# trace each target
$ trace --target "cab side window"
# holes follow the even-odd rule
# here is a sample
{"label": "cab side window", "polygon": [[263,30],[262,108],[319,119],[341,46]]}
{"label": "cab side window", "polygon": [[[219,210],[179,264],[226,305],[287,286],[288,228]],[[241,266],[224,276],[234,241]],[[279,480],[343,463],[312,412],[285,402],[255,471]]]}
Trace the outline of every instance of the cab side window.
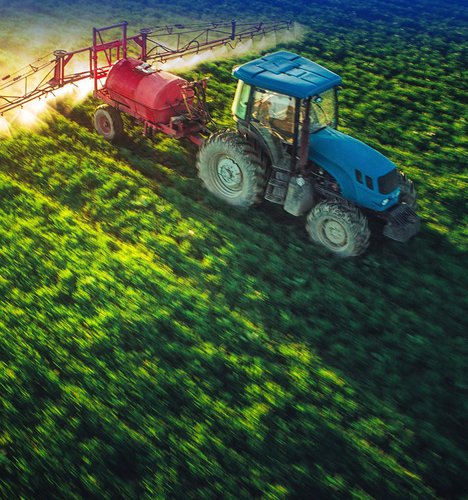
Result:
{"label": "cab side window", "polygon": [[251,87],[243,82],[244,81],[239,80],[232,107],[232,111],[234,115],[243,120],[247,119],[246,118],[247,110],[247,105],[250,93]]}
{"label": "cab side window", "polygon": [[262,125],[270,129],[279,136],[283,140],[288,142],[292,141],[294,134],[294,116],[295,100],[291,97],[276,93],[256,90],[254,94],[252,113],[252,117],[259,121]]}

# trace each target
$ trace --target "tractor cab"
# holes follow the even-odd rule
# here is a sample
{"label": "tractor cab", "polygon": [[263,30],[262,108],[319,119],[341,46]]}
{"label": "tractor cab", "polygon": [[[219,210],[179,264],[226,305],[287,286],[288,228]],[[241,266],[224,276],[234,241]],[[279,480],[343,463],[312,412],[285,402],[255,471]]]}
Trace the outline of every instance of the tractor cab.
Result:
{"label": "tractor cab", "polygon": [[[243,81],[239,80],[235,98],[233,104],[232,111],[236,120],[247,125],[266,128],[284,142],[292,144],[295,135],[300,136],[301,126],[305,120],[305,115],[308,104],[306,100],[301,100],[284,94],[250,86]],[[309,127],[311,134],[328,126],[336,129],[338,120],[337,88],[331,88],[309,99]],[[250,114],[246,115],[250,100]],[[296,115],[296,107],[299,103],[299,113]]]}
{"label": "tractor cab", "polygon": [[337,128],[337,86],[342,82],[339,76],[317,64],[293,53],[281,51],[250,62],[234,69],[233,74],[239,81],[232,108],[234,117],[240,126],[253,130],[263,128],[285,143],[294,144],[298,150],[302,125],[307,124],[311,133],[328,126]]}

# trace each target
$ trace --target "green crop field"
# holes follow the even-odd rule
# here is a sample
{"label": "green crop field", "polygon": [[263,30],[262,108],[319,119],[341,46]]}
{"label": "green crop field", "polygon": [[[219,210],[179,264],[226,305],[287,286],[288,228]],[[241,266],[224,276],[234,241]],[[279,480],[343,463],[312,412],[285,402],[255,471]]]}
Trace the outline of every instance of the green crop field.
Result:
{"label": "green crop field", "polygon": [[[458,2],[383,0],[300,2],[213,2],[176,0],[170,3],[128,2],[82,2],[72,8],[49,1],[0,4],[0,66],[4,72],[13,53],[21,53],[10,37],[17,31],[41,25],[41,43],[48,46],[47,19],[54,26],[87,10],[73,28],[85,38],[93,23],[130,19],[137,28],[146,20],[230,19],[244,9],[247,18],[294,17],[308,30],[304,38],[286,46],[342,75],[344,83],[340,96],[340,128],[384,153],[413,179],[418,189],[422,231],[405,245],[374,234],[368,252],[357,259],[337,259],[308,240],[304,222],[267,203],[248,211],[232,210],[205,192],[195,172],[196,146],[159,135],[153,142],[141,136],[141,128],[126,120],[127,137],[119,145],[108,144],[91,128],[92,114],[98,102],[90,97],[75,105],[65,99],[33,129],[19,129],[0,141],[0,498],[76,499],[81,498],[268,498],[467,498],[468,442],[467,316],[466,107],[467,10]],[[232,66],[251,59],[252,54],[200,65],[184,73],[185,77],[209,76],[209,106],[220,129],[233,127],[229,111],[236,83],[231,75]]]}

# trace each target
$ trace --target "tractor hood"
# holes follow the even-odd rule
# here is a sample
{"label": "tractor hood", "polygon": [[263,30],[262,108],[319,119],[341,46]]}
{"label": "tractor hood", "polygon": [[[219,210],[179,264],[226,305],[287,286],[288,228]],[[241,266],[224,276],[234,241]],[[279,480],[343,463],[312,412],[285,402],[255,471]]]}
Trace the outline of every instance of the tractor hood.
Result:
{"label": "tractor hood", "polygon": [[354,170],[360,170],[363,175],[367,175],[375,179],[383,175],[396,168],[395,164],[379,152],[362,142],[350,136],[329,127],[327,127],[310,135],[310,158],[320,164],[319,158],[321,157],[336,165],[338,167],[352,174],[354,179]]}
{"label": "tractor hood", "polygon": [[[378,178],[397,168],[395,164],[383,155],[364,143],[332,128],[327,127],[310,135],[309,159],[330,173],[337,181],[345,198],[355,202],[359,205],[381,211],[385,207],[381,206],[381,201],[388,196],[378,192]],[[397,193],[393,192],[392,201],[387,207],[396,202],[395,197]],[[357,180],[356,170],[360,172],[361,181]],[[367,186],[367,175],[371,180],[371,187]]]}

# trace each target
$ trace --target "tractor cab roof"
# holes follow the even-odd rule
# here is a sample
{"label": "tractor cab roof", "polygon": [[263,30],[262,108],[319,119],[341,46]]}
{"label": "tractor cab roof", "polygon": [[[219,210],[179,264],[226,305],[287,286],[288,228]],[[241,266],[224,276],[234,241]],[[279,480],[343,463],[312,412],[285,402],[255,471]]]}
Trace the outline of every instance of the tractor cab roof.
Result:
{"label": "tractor cab roof", "polygon": [[341,83],[342,78],[318,64],[296,54],[286,51],[279,51],[256,59],[234,69],[233,73],[235,77],[250,85],[271,91],[302,99],[319,94]]}

